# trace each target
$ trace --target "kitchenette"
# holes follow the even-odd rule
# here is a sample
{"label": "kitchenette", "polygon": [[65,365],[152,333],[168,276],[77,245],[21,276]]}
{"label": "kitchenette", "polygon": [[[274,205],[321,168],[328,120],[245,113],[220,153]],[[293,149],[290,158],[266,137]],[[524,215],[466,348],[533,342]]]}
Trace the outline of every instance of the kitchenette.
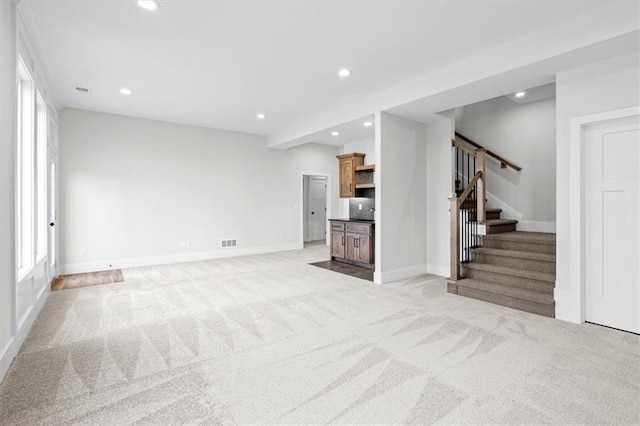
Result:
{"label": "kitchenette", "polygon": [[375,164],[365,164],[365,154],[359,153],[349,153],[336,156],[339,160],[340,198],[349,198],[348,218],[329,219],[331,236],[330,242],[331,260],[369,269],[374,269],[375,261]]}

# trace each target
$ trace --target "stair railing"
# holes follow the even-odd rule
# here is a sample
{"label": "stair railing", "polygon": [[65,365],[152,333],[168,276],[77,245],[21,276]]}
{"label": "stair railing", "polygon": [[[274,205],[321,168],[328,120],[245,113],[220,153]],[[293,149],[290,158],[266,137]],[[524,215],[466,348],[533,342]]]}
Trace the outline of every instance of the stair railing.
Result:
{"label": "stair railing", "polygon": [[[473,151],[452,140],[455,151],[456,168],[456,196],[449,199],[450,205],[450,229],[451,235],[450,248],[451,252],[450,261],[450,280],[456,281],[462,278],[461,273],[461,263],[472,261],[473,253],[472,249],[481,246],[482,240],[479,234],[479,228],[478,224],[484,222],[486,217],[486,150],[480,149]],[[467,174],[463,173],[466,167]]]}
{"label": "stair railing", "polygon": [[[510,167],[517,171],[521,171],[521,167],[508,160],[492,151],[487,149],[478,143],[467,137],[458,132],[455,132],[455,136],[461,140],[475,148],[485,150],[487,155],[495,159],[500,162],[501,168],[505,168]],[[457,141],[454,141],[459,144],[457,145],[464,146]]]}

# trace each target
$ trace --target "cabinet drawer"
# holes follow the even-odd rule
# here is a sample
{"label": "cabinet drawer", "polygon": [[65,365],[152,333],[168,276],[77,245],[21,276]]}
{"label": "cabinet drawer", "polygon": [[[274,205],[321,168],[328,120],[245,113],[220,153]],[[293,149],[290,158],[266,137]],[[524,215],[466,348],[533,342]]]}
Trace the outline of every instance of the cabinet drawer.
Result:
{"label": "cabinet drawer", "polygon": [[344,231],[345,227],[345,223],[343,222],[341,222],[331,221],[331,231]]}
{"label": "cabinet drawer", "polygon": [[346,231],[351,232],[365,234],[370,234],[371,232],[371,225],[367,224],[357,223],[347,223],[346,226]]}

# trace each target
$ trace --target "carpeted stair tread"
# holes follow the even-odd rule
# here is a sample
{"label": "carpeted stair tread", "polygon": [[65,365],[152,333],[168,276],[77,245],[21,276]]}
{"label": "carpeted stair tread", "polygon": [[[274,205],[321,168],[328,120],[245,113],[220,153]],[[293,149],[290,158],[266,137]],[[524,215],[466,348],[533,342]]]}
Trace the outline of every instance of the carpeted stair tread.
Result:
{"label": "carpeted stair tread", "polygon": [[516,230],[517,220],[507,219],[486,219],[483,223],[485,230],[485,234],[494,234],[514,232]]}
{"label": "carpeted stair tread", "polygon": [[519,231],[512,232],[499,234],[494,234],[484,237],[491,239],[505,241],[511,241],[531,243],[546,244],[556,244],[556,234],[552,233],[531,232]]}
{"label": "carpeted stair tread", "polygon": [[[481,247],[472,250],[478,253],[490,254],[490,255],[511,257],[543,261],[554,262],[556,261],[556,256],[553,254],[540,253],[536,253],[525,251],[510,250]],[[505,235],[503,234],[491,234],[494,235]]]}
{"label": "carpeted stair tread", "polygon": [[475,269],[505,275],[547,282],[555,284],[555,274],[536,271],[525,270],[481,263],[471,262],[464,265],[465,268],[470,269]]}
{"label": "carpeted stair tread", "polygon": [[458,287],[467,287],[482,291],[512,298],[524,300],[546,305],[553,305],[554,303],[553,294],[546,294],[507,285],[466,278],[457,282]]}

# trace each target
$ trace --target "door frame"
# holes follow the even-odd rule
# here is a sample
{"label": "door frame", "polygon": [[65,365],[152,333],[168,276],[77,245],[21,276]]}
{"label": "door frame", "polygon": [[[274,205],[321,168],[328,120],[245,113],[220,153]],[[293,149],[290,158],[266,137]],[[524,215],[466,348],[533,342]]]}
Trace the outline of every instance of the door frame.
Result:
{"label": "door frame", "polygon": [[584,323],[586,310],[585,265],[585,186],[583,180],[586,174],[585,165],[585,130],[587,126],[634,117],[640,115],[640,106],[626,108],[577,117],[570,120],[570,137],[569,204],[569,217],[571,218],[568,229],[569,239],[569,279],[567,284],[562,290],[557,287],[553,295],[556,302],[556,318],[562,319],[576,323]]}
{"label": "door frame", "polygon": [[299,208],[299,243],[301,248],[304,248],[304,220],[305,222],[304,213],[304,177],[307,176],[311,177],[312,176],[326,177],[327,181],[326,204],[326,213],[325,234],[325,245],[329,245],[330,241],[329,218],[332,213],[332,186],[331,175],[320,172],[301,172],[300,179],[300,190],[299,197],[300,203],[298,204]]}
{"label": "door frame", "polygon": [[[59,266],[59,237],[58,228],[59,230],[58,219],[59,215],[58,208],[59,181],[58,174],[58,162],[57,153],[50,147],[48,147],[47,170],[47,248],[48,251],[47,270],[49,285],[58,276]],[[54,223],[53,228],[49,223]]]}

